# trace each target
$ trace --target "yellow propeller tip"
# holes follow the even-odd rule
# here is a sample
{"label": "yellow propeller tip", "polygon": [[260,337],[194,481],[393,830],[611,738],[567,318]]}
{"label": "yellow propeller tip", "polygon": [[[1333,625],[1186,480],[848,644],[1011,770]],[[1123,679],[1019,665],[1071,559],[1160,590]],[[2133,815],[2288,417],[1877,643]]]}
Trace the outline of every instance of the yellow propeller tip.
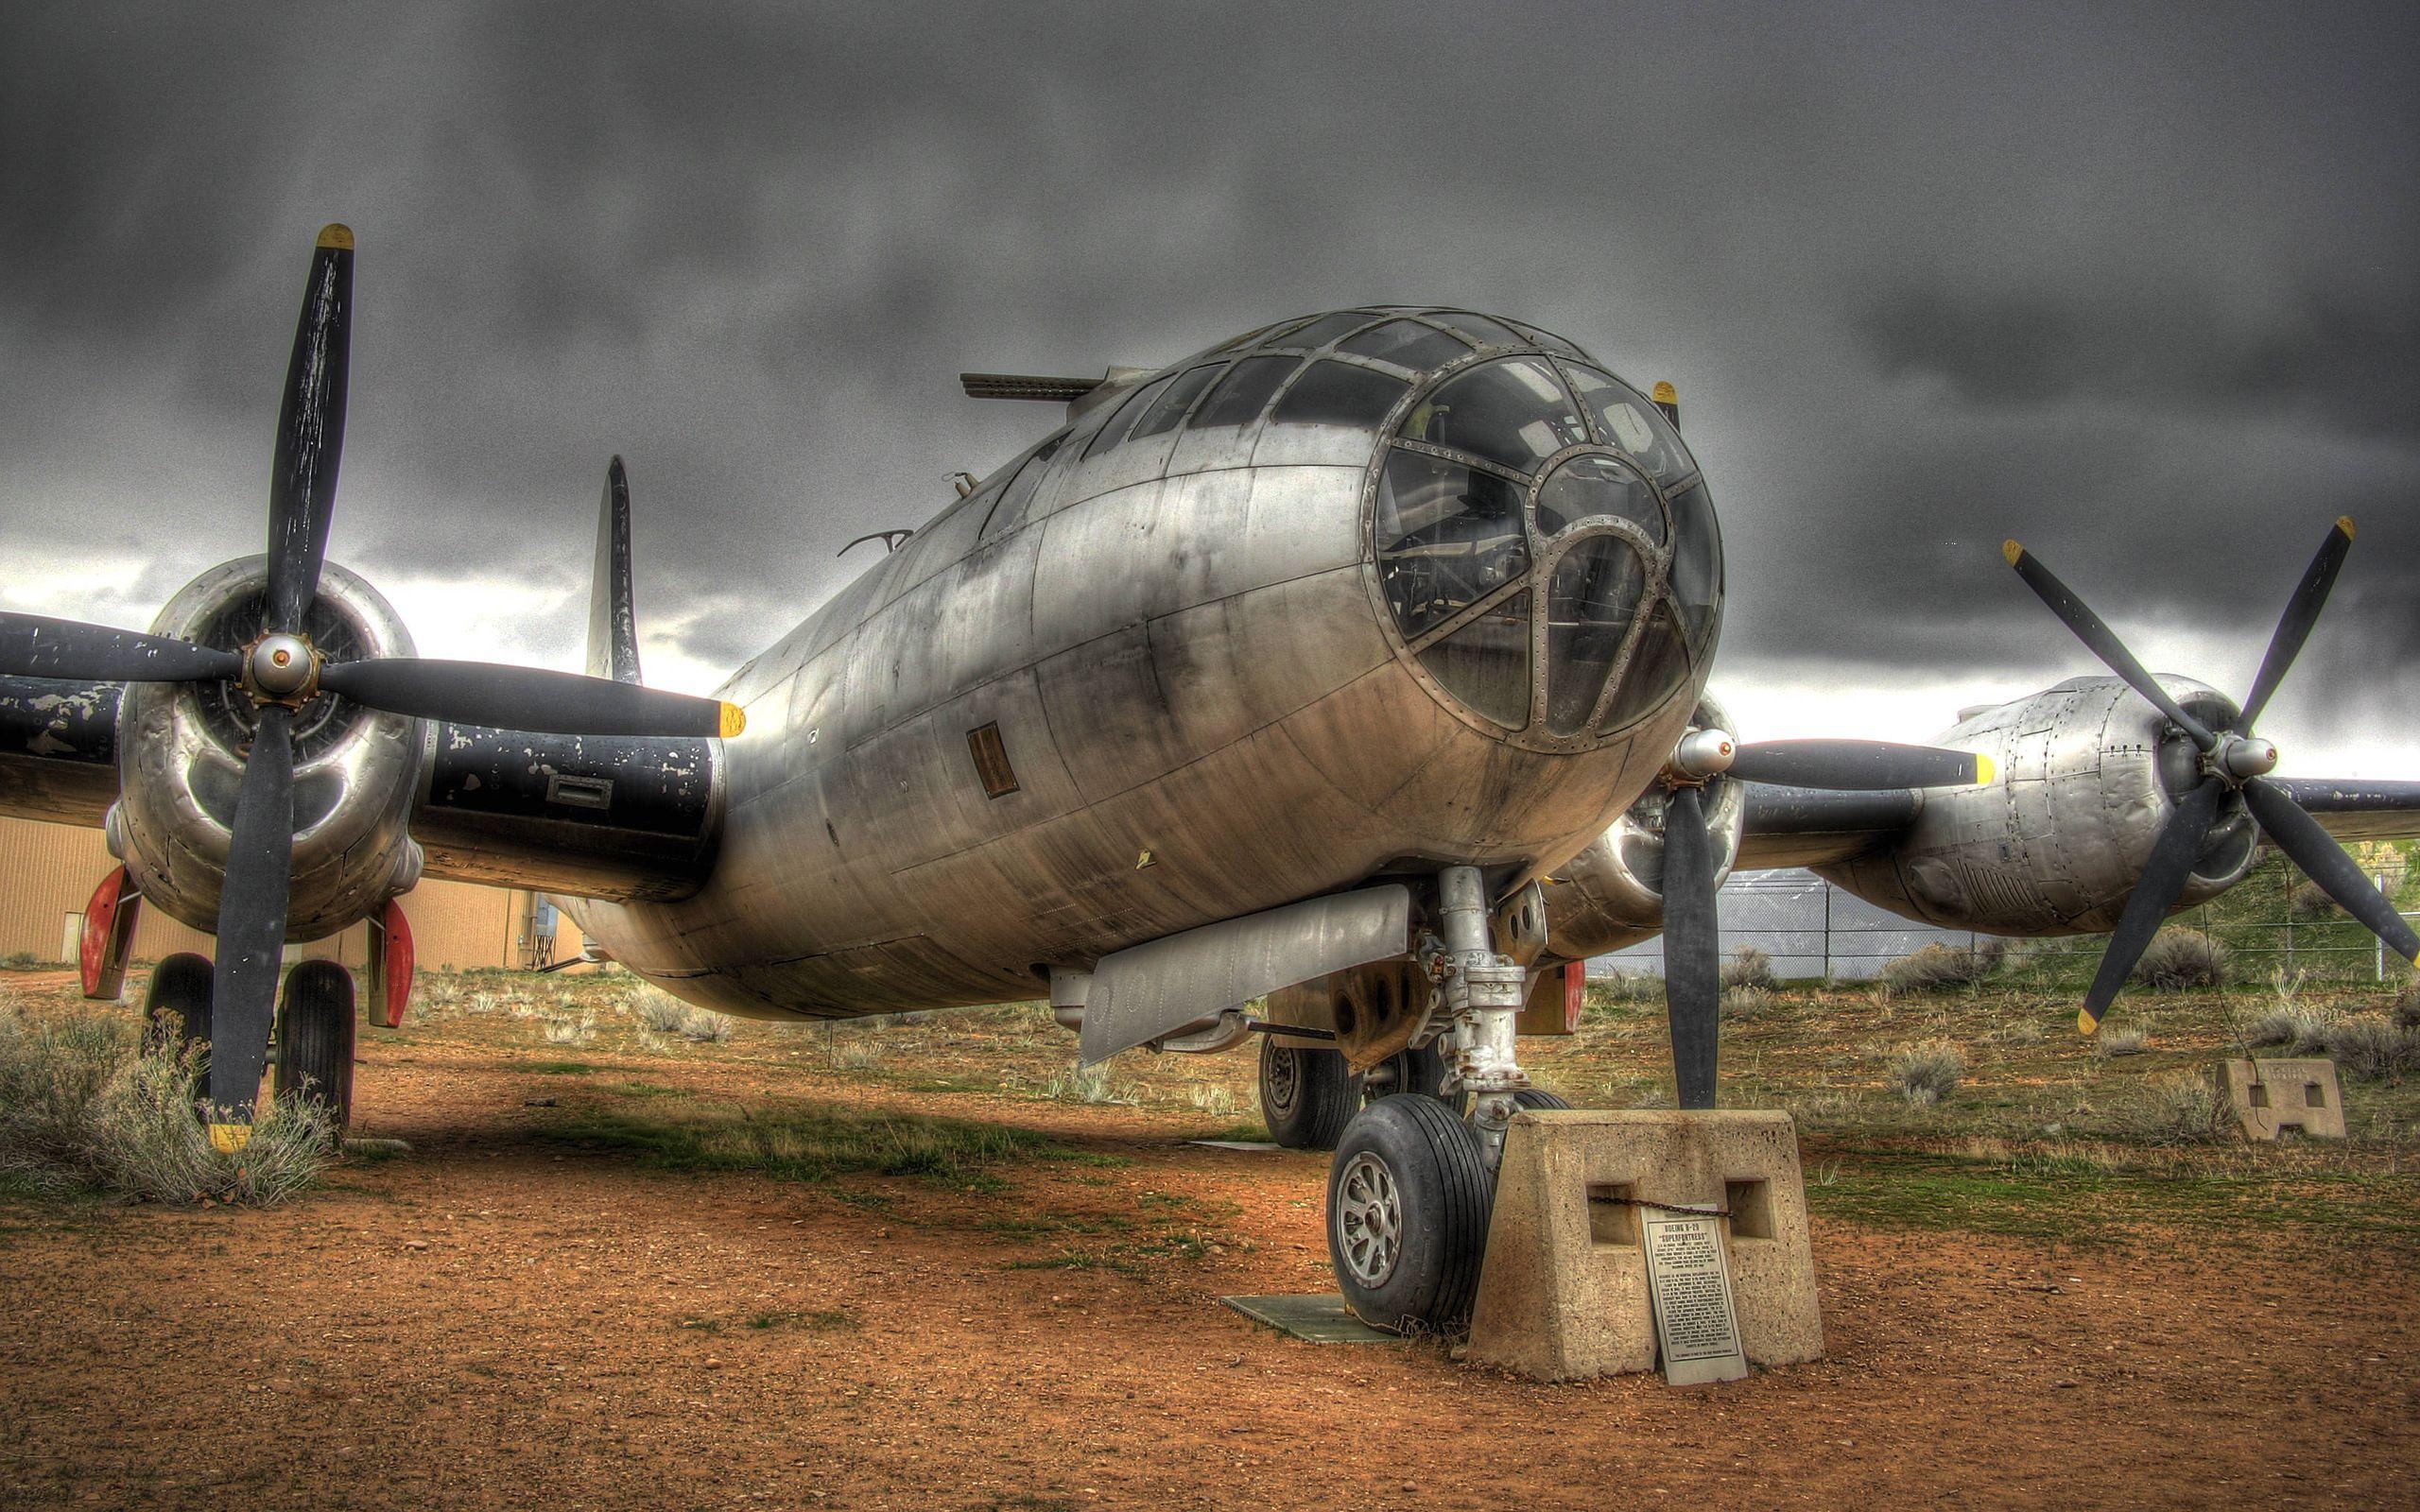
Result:
{"label": "yellow propeller tip", "polygon": [[2024,550],[2018,541],[2012,539],[2004,541],[2002,547],[2002,554],[2006,561],[2014,568],[2024,554]]}
{"label": "yellow propeller tip", "polygon": [[249,1123],[213,1123],[208,1125],[208,1136],[214,1148],[224,1154],[237,1154],[246,1149],[253,1128]]}
{"label": "yellow propeller tip", "polygon": [[1661,404],[1672,404],[1678,403],[1677,388],[1668,381],[1658,381],[1653,387],[1651,397],[1654,403]]}
{"label": "yellow propeller tip", "polygon": [[2078,1013],[2077,1025],[2079,1033],[2087,1036],[2094,1034],[2097,1029],[2099,1020],[2088,1010],[2083,1010]]}
{"label": "yellow propeller tip", "polygon": [[353,232],[343,223],[330,223],[320,231],[317,246],[326,249],[354,249],[355,244]]}
{"label": "yellow propeller tip", "polygon": [[1978,785],[1990,785],[1996,779],[1996,765],[1988,756],[1978,754],[1976,758],[1977,775],[1976,782]]}
{"label": "yellow propeller tip", "polygon": [[2354,520],[2349,516],[2340,516],[2336,522],[2336,525],[2349,541],[2356,536],[2356,525]]}
{"label": "yellow propeller tip", "polygon": [[720,707],[719,734],[724,738],[737,737],[745,729],[747,722],[744,711],[737,705],[724,702]]}

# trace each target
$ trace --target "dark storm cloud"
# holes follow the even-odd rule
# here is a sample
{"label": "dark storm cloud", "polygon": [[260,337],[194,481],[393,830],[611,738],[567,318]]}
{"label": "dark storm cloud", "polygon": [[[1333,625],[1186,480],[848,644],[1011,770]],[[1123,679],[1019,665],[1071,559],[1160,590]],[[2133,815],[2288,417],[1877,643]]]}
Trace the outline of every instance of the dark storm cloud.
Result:
{"label": "dark storm cloud", "polygon": [[[2408,9],[2014,8],[1257,7],[443,7],[216,15],[186,9],[0,9],[0,543],[93,539],[156,554],[164,582],[251,544],[272,400],[312,230],[344,217],[362,236],[354,402],[335,551],[375,574],[467,569],[558,593],[585,577],[584,543],[605,455],[629,456],[638,502],[642,615],[701,659],[733,665],[870,559],[830,559],[846,538],[930,515],[958,467],[985,472],[1049,423],[1045,409],[959,400],[960,369],[1082,372],[1171,358],[1278,316],[1352,301],[1440,299],[1530,318],[1579,339],[1635,379],[1674,378],[1724,512],[1733,586],[1725,663],[1820,680],[1828,667],[1904,666],[1922,678],[2083,671],[2078,652],[1998,561],[2000,537],[2020,534],[2110,615],[2238,638],[2269,618],[2337,512],[2370,523],[2299,679],[2384,720],[2376,657],[2420,659],[2419,407],[2420,50]],[[530,632],[559,656],[578,636],[566,624]]]}

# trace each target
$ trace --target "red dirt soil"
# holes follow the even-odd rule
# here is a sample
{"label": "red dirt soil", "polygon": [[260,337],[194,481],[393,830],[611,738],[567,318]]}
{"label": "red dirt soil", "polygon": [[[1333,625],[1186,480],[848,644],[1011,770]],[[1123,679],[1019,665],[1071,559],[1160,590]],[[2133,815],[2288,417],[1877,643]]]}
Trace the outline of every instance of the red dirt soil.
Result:
{"label": "red dirt soil", "polygon": [[[627,1154],[562,1144],[537,1132],[593,1089],[488,1056],[374,1046],[359,1077],[364,1133],[410,1139],[412,1156],[337,1168],[327,1188],[273,1211],[0,1204],[0,1505],[414,1507],[1590,1507],[1720,1495],[1732,1506],[2411,1504],[2420,1449],[2411,1278],[2382,1260],[2268,1240],[2202,1254],[2186,1235],[2117,1248],[1816,1225],[1828,1359],[1724,1386],[1674,1390],[1649,1377],[1546,1388],[1456,1365],[1436,1343],[1314,1347],[1265,1330],[1218,1304],[1220,1294],[1332,1290],[1320,1232],[1323,1159],[1186,1147],[1174,1116],[908,1090],[753,1066],[631,1061],[609,1070],[704,1093],[783,1092],[1026,1125],[1126,1163],[1011,1165],[1008,1194],[959,1194],[908,1178],[813,1185],[651,1171]],[[1061,1251],[1008,1230],[1029,1214],[1146,1211],[1156,1199],[1208,1248],[1114,1269],[1020,1268]]]}

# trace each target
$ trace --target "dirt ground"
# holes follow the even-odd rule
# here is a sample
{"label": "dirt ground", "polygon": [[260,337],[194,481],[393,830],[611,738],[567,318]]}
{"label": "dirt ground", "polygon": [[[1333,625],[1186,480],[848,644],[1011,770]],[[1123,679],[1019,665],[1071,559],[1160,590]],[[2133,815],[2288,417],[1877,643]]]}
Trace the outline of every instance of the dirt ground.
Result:
{"label": "dirt ground", "polygon": [[[2302,1229],[2144,1230],[2116,1245],[1876,1228],[1818,1216],[1814,1235],[1829,1357],[1728,1385],[1675,1391],[1648,1377],[1546,1388],[1457,1366],[1436,1343],[1315,1347],[1276,1334],[1219,1305],[1221,1294],[1332,1290],[1321,1235],[1322,1158],[1192,1147],[1200,1117],[912,1087],[754,1060],[584,1058],[579,1075],[479,1045],[365,1040],[359,1132],[408,1139],[410,1156],[342,1165],[322,1189],[274,1211],[0,1202],[0,1506],[908,1507],[1587,1507],[1668,1504],[1715,1492],[1738,1506],[2411,1504],[2420,1440],[2411,1249],[2311,1245]],[[651,1169],[628,1151],[564,1141],[561,1122],[616,1085],[628,1095],[792,1096],[1001,1123],[1040,1132],[1081,1157],[1005,1165],[999,1189],[948,1190],[905,1176],[806,1183]]]}

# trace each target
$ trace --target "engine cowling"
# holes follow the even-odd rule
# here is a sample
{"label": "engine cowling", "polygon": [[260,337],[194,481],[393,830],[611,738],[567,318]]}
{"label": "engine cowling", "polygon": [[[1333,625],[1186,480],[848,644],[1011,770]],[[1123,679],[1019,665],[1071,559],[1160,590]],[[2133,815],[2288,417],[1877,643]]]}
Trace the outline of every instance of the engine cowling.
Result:
{"label": "engine cowling", "polygon": [[[1884,850],[1813,869],[1860,898],[1910,919],[1948,927],[2026,936],[2106,932],[2115,924],[2177,801],[2201,780],[2197,753],[2190,740],[2141,697],[2112,678],[2080,678],[2012,703],[1970,711],[1934,744],[1983,753],[1995,763],[1995,781],[1978,787],[1923,792],[1917,816],[1898,840]],[[2252,866],[2257,831],[2239,796],[2230,792],[2178,906],[2202,903],[2243,879]],[[2158,679],[2187,712],[2214,729],[2229,729],[2240,711],[2206,684],[2172,676]]]}
{"label": "engine cowling", "polygon": [[[1651,785],[1610,828],[1553,874],[1545,889],[1547,952],[1564,961],[1583,959],[1642,942],[1661,933],[1663,926],[1664,817],[1669,792],[1660,782]],[[1715,851],[1717,885],[1729,875],[1738,856],[1746,811],[1744,784],[1720,775],[1705,782],[1703,807]],[[1692,726],[1731,729],[1728,715],[1713,698],[1703,698],[1692,718]]]}
{"label": "engine cowling", "polygon": [[[128,868],[143,898],[185,924],[207,931],[216,927],[242,767],[236,755],[258,726],[250,699],[230,684],[130,683],[120,703],[120,796],[104,824],[110,849]],[[320,939],[369,916],[419,880],[423,855],[406,832],[409,804],[423,761],[423,722],[329,696],[308,704],[295,725],[294,840],[288,939]],[[152,631],[230,650],[240,649],[262,624],[267,558],[255,555],[215,567],[186,585],[161,611]],[[336,660],[414,654],[409,634],[391,606],[361,577],[329,561],[304,631]]]}

